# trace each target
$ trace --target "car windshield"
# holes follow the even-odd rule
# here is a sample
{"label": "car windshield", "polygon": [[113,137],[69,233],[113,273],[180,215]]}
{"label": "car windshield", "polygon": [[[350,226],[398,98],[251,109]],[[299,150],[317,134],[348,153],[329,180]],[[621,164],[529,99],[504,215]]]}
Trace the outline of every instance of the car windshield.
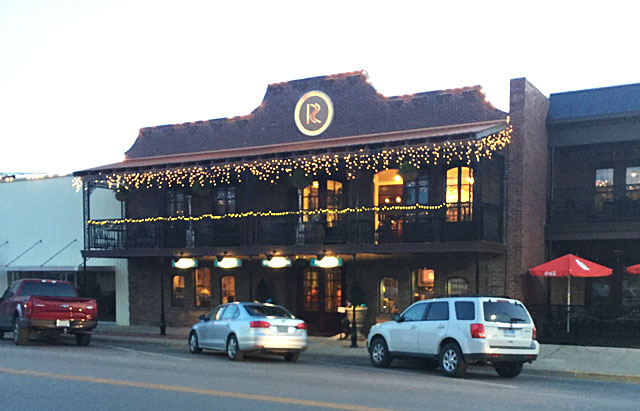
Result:
{"label": "car windshield", "polygon": [[273,317],[292,318],[296,318],[290,312],[283,307],[279,306],[253,305],[246,305],[245,308],[250,315],[260,317]]}
{"label": "car windshield", "polygon": [[40,282],[32,281],[28,281],[23,283],[20,294],[24,296],[41,296],[64,297],[78,297],[74,289],[70,284],[66,283]]}
{"label": "car windshield", "polygon": [[531,321],[529,316],[524,307],[520,303],[503,300],[499,300],[497,301],[487,301],[483,303],[485,321],[495,322],[518,323],[524,323],[529,324]]}

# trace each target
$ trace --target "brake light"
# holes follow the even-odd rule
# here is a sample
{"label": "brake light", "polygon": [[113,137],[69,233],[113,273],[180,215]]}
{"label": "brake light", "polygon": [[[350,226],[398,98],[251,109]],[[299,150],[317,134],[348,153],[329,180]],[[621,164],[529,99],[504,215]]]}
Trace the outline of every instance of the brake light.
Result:
{"label": "brake light", "polygon": [[270,327],[270,323],[266,321],[251,321],[250,323],[250,327],[253,328],[268,328]]}
{"label": "brake light", "polygon": [[532,340],[536,340],[537,338],[537,331],[535,326],[533,326],[532,331]]}
{"label": "brake light", "polygon": [[24,305],[26,317],[30,317],[31,315],[33,304],[29,299]]}
{"label": "brake light", "polygon": [[471,324],[470,326],[470,330],[472,338],[479,338],[484,339],[485,337],[485,332],[484,325],[482,324]]}
{"label": "brake light", "polygon": [[296,329],[307,330],[307,324],[305,322],[301,322],[303,323],[300,323],[296,325]]}

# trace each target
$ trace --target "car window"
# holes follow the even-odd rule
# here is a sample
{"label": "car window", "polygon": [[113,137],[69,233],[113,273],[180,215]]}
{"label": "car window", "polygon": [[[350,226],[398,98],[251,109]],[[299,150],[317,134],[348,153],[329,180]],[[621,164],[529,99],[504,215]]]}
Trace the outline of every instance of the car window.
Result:
{"label": "car window", "polygon": [[484,320],[490,322],[523,323],[528,324],[532,322],[526,310],[522,304],[516,301],[500,300],[494,301],[485,301],[483,304],[484,316]]}
{"label": "car window", "polygon": [[427,313],[426,320],[429,321],[440,321],[449,319],[449,313],[448,302],[444,301],[445,302],[436,302],[430,303]]}
{"label": "car window", "polygon": [[220,319],[221,316],[224,310],[225,306],[218,306],[210,312],[207,316],[210,319],[215,320]]}
{"label": "car window", "polygon": [[23,296],[41,296],[64,297],[78,297],[73,287],[68,283],[40,282],[42,281],[27,281],[23,283],[20,293]]}
{"label": "car window", "polygon": [[475,305],[473,301],[456,301],[454,305],[455,307],[456,316],[457,320],[475,320]]}
{"label": "car window", "polygon": [[224,320],[229,320],[233,319],[237,316],[238,312],[238,308],[234,305],[229,305],[231,306],[228,306],[224,313],[222,315],[221,319]]}
{"label": "car window", "polygon": [[425,303],[421,303],[410,306],[402,315],[403,321],[422,321],[424,316],[426,305]]}
{"label": "car window", "polygon": [[244,305],[245,309],[251,316],[262,317],[273,317],[292,318],[296,318],[290,312],[283,307],[279,306],[259,305]]}

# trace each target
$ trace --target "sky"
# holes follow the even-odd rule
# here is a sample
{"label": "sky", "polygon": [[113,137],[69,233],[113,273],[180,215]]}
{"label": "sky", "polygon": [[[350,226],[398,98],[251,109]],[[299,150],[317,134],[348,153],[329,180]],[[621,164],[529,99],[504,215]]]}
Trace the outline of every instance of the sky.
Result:
{"label": "sky", "polygon": [[268,84],[304,78],[366,69],[373,86],[384,95],[390,96],[477,85],[481,85],[492,105],[508,112],[509,79],[525,77],[544,94],[640,82],[637,17],[640,6],[631,1],[417,1],[245,1],[41,0],[0,0],[0,173],[67,173],[121,161],[143,127],[246,115],[260,104]]}

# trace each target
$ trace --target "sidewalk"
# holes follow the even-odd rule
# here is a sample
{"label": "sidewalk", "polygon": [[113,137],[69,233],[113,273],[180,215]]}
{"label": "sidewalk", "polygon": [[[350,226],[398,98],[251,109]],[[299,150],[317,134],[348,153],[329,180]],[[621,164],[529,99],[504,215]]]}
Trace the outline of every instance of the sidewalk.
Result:
{"label": "sidewalk", "polygon": [[[542,374],[640,383],[640,349],[559,345],[541,344],[539,358],[531,364],[526,364],[523,370],[523,374]],[[166,329],[166,335],[160,335],[159,327],[143,326],[120,326],[110,323],[99,323],[98,327],[94,330],[93,341],[115,340],[168,345],[187,349],[187,339],[190,328],[172,327]],[[350,340],[340,340],[330,337],[309,337],[309,345],[307,353],[332,357],[347,357],[368,360],[368,353],[366,349],[366,341],[358,341],[358,348],[350,348]]]}

